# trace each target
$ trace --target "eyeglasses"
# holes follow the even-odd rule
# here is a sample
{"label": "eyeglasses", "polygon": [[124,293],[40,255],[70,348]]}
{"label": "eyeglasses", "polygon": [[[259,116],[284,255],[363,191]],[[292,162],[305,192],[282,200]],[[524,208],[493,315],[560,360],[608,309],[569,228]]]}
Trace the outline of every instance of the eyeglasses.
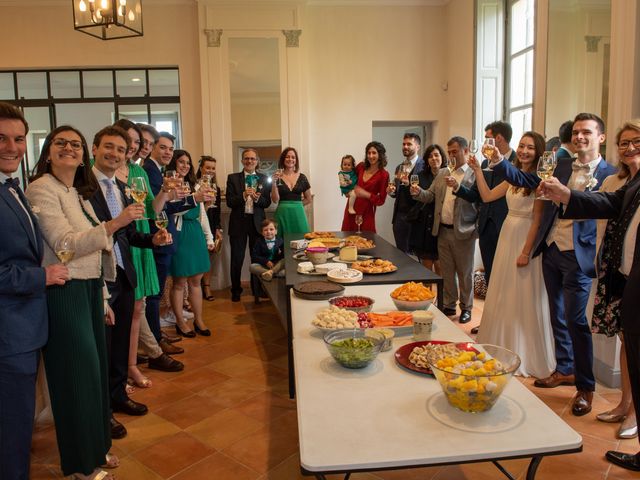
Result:
{"label": "eyeglasses", "polygon": [[639,148],[640,150],[640,137],[630,140],[625,140],[618,143],[618,149],[623,151],[627,150],[630,145],[633,145],[634,148]]}
{"label": "eyeglasses", "polygon": [[72,140],[68,140],[60,138],[58,138],[54,140],[53,139],[52,144],[61,149],[65,148],[67,144],[69,144],[73,150],[77,151],[82,150],[84,144],[80,141]]}

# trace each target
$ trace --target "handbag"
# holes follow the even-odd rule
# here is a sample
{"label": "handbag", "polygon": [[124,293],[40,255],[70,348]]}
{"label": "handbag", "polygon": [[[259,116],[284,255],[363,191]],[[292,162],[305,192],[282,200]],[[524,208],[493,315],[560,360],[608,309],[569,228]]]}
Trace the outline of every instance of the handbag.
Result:
{"label": "handbag", "polygon": [[474,273],[473,282],[474,296],[485,300],[487,291],[487,286],[485,274],[484,270],[478,270]]}

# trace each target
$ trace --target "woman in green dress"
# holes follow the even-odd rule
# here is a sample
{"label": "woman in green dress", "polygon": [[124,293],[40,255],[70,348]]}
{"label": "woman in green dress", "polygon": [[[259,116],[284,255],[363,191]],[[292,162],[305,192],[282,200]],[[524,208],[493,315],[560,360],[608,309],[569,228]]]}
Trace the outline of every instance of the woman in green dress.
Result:
{"label": "woman in green dress", "polygon": [[196,207],[175,216],[178,235],[174,240],[177,244],[177,250],[172,259],[170,273],[173,278],[173,283],[170,294],[171,305],[176,318],[176,333],[188,336],[193,336],[183,317],[184,286],[188,284],[188,297],[194,316],[194,328],[196,333],[209,337],[211,333],[204,323],[202,317],[202,290],[200,285],[203,274],[210,269],[209,250],[213,250],[214,244],[203,203],[213,200],[206,188],[197,190],[196,179],[190,154],[184,150],[175,150],[173,157],[166,169],[176,171],[178,176],[183,180],[183,187],[188,184],[192,191],[196,202]]}
{"label": "woman in green dress", "polygon": [[34,176],[26,192],[36,214],[43,233],[45,250],[43,265],[59,263],[55,251],[67,262],[70,278],[64,285],[48,287],[49,337],[43,353],[62,471],[76,479],[113,478],[101,468],[115,468],[119,464],[116,457],[108,453],[111,447],[110,408],[105,322],[113,324],[113,313],[103,300],[104,280],[115,280],[115,260],[112,252],[114,232],[128,224],[123,215],[102,223],[98,220],[88,199],[98,190],[99,186],[91,170],[86,142],[79,130],[69,126],[62,126],[55,129],[46,137]]}
{"label": "woman in green dress", "polygon": [[271,201],[278,204],[274,215],[278,226],[278,235],[283,237],[285,233],[306,233],[310,231],[304,207],[311,202],[311,188],[308,180],[305,175],[299,172],[299,161],[297,151],[291,147],[287,147],[280,155],[277,172],[272,176]]}
{"label": "woman in green dress", "polygon": [[[135,291],[135,300],[130,339],[128,370],[129,383],[142,388],[148,388],[152,385],[151,380],[142,374],[137,366],[137,355],[140,327],[141,323],[147,321],[145,315],[145,296],[158,294],[159,285],[155,262],[152,250],[135,247],[131,247],[131,255],[137,278],[137,285]],[[147,174],[142,167],[132,161],[137,157],[141,144],[142,132],[136,124],[126,119],[120,119],[114,125],[123,128],[128,134],[131,140],[130,146],[126,154],[126,163],[116,171],[116,177],[131,188],[133,179],[137,177],[143,178],[147,190],[147,194],[145,199],[146,217],[153,219],[156,213],[162,210],[169,195],[163,191],[155,198],[150,187]],[[150,233],[149,219],[136,220],[136,229],[142,233]]]}

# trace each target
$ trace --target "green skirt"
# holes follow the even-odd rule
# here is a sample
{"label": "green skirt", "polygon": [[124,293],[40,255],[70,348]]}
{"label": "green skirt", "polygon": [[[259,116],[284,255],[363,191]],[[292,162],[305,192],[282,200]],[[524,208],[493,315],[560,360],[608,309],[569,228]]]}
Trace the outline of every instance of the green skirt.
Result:
{"label": "green skirt", "polygon": [[275,218],[278,228],[278,235],[282,237],[287,233],[307,233],[310,231],[303,205],[301,201],[292,200],[288,201],[280,201],[275,212]]}
{"label": "green skirt", "polygon": [[62,470],[65,476],[74,473],[90,474],[96,468],[105,463],[105,456],[111,448],[110,403],[108,384],[108,369],[105,333],[102,279],[72,280],[61,286],[47,287],[47,300],[49,316],[49,340],[42,351],[50,395]]}

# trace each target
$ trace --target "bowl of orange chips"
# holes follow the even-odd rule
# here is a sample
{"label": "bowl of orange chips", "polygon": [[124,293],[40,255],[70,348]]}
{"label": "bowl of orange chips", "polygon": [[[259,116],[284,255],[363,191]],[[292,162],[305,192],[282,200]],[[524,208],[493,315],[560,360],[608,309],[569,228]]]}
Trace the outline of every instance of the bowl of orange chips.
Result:
{"label": "bowl of orange chips", "polygon": [[393,290],[390,295],[393,302],[398,310],[405,311],[423,310],[428,308],[433,301],[436,295],[431,288],[419,282],[408,282]]}

